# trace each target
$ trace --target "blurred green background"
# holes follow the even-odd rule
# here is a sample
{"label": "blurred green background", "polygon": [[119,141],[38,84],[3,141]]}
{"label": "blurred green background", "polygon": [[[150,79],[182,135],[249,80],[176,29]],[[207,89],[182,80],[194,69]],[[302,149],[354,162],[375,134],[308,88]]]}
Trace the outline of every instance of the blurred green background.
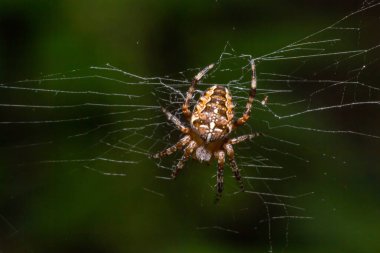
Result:
{"label": "blurred green background", "polygon": [[[1,189],[0,212],[0,252],[267,252],[269,248],[268,232],[265,225],[254,227],[266,213],[259,201],[248,202],[253,198],[227,198],[221,206],[212,205],[213,193],[209,186],[211,173],[191,168],[203,168],[193,163],[176,183],[157,182],[158,169],[154,162],[146,160],[137,165],[127,165],[129,170],[126,177],[109,177],[86,170],[72,163],[14,166],[14,160],[20,163],[82,152],[87,144],[67,145],[66,141],[45,149],[8,149],[12,145],[26,137],[42,142],[46,136],[65,136],[64,130],[59,125],[46,129],[25,130],[22,126],[2,125],[0,169]],[[9,83],[21,80],[109,63],[131,73],[147,77],[160,76],[206,65],[218,59],[228,41],[238,52],[259,56],[275,50],[323,28],[362,6],[362,1],[227,1],[223,0],[205,1],[68,1],[11,1],[1,0],[0,5],[0,83]],[[289,229],[274,226],[272,235],[283,239],[273,241],[273,252],[379,252],[380,245],[378,241],[380,209],[379,139],[349,135],[317,135],[306,132],[299,133],[288,131],[285,135],[308,144],[295,152],[311,161],[308,165],[283,161],[285,167],[291,169],[298,178],[294,185],[277,186],[282,194],[316,193],[301,200],[300,206],[308,210],[303,216],[313,216],[313,220],[291,220]],[[378,108],[369,107],[351,111],[359,115],[372,115],[358,121],[354,115],[339,115],[337,111],[334,119],[312,119],[330,129],[355,128],[370,133],[379,133]],[[12,99],[39,104],[18,91],[0,90],[0,99]],[[365,48],[379,44],[379,35],[374,33],[366,39],[366,31],[361,42]],[[28,117],[29,111],[25,110],[18,114],[7,113],[7,118],[14,116],[16,121]],[[91,80],[86,81],[71,89],[83,90],[93,87]],[[229,228],[240,233],[222,231],[218,229],[201,229],[208,226],[217,226]],[[379,53],[364,61],[376,67]],[[374,76],[367,75],[363,81],[376,84]],[[151,194],[150,189],[160,192],[165,196]],[[87,129],[79,123],[70,127]],[[277,64],[274,71],[287,67]],[[368,17],[364,14],[358,20],[365,21]],[[288,247],[284,237],[289,232]],[[287,129],[277,129],[278,134]],[[155,103],[147,98],[146,103]]]}

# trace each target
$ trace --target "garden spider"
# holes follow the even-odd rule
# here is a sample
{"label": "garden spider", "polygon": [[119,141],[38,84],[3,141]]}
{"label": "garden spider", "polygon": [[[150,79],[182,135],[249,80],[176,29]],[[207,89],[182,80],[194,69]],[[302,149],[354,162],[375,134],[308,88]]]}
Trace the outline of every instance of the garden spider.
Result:
{"label": "garden spider", "polygon": [[235,160],[233,145],[253,138],[262,134],[257,133],[240,136],[236,138],[228,138],[229,134],[238,127],[244,124],[249,119],[252,105],[256,94],[256,81],[255,64],[253,60],[251,61],[252,75],[251,88],[245,110],[241,118],[234,120],[234,105],[229,90],[223,86],[215,85],[207,89],[199,99],[192,112],[188,109],[196,86],[201,79],[215,64],[212,64],[206,67],[195,76],[187,92],[186,98],[182,108],[183,114],[186,119],[190,123],[190,127],[186,127],[179,119],[164,108],[162,109],[169,121],[173,122],[176,126],[185,136],[172,146],[154,155],[153,158],[158,158],[170,155],[174,152],[184,148],[184,154],[173,170],[171,176],[174,179],[183,167],[185,163],[191,156],[195,159],[201,162],[209,162],[214,156],[218,162],[217,177],[217,202],[220,198],[223,190],[223,172],[226,152],[229,159],[230,166],[235,177],[239,184],[243,192],[244,188],[241,178],[240,171]]}

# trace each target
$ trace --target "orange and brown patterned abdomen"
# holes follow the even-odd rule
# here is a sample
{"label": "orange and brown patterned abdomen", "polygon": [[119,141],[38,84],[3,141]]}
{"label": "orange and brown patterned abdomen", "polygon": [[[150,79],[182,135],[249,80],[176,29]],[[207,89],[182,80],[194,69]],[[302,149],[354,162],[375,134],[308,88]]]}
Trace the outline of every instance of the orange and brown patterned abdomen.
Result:
{"label": "orange and brown patterned abdomen", "polygon": [[209,142],[220,140],[224,138],[232,131],[233,119],[234,116],[232,98],[227,88],[220,86],[215,85],[206,90],[203,96],[199,98],[199,99],[194,109],[191,119],[191,126],[199,135],[204,141]]}

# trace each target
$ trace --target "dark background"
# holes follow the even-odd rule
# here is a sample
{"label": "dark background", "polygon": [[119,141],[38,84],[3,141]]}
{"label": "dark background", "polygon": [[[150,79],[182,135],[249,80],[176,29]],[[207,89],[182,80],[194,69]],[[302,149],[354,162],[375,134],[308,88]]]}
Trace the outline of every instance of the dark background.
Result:
{"label": "dark background", "polygon": [[[21,143],[25,137],[42,142],[46,136],[59,138],[66,130],[59,125],[42,130],[37,128],[25,130],[22,126],[2,125],[0,173],[1,182],[0,219],[0,252],[255,252],[267,252],[269,242],[265,226],[254,228],[265,212],[258,202],[246,203],[251,199],[240,199],[237,206],[249,208],[249,212],[240,212],[229,206],[234,204],[233,200],[220,207],[210,204],[213,194],[208,185],[200,189],[193,184],[203,184],[204,172],[187,173],[176,184],[156,183],[157,168],[152,161],[147,160],[137,165],[127,165],[131,169],[125,177],[109,177],[86,170],[73,163],[14,166],[15,162],[23,164],[31,160],[45,160],[59,154],[80,153],[85,146],[85,142],[72,146],[65,141],[45,149],[9,149],[9,145]],[[48,74],[64,72],[109,63],[131,73],[143,76],[160,76],[206,65],[218,58],[227,42],[240,52],[254,55],[263,55],[306,36],[327,26],[362,6],[362,1],[146,1],[0,1],[0,83],[9,83]],[[297,184],[280,187],[280,192],[286,194],[316,192],[313,196],[304,199],[299,205],[309,211],[303,216],[313,216],[313,220],[291,220],[289,230],[289,247],[283,238],[273,242],[274,251],[297,252],[375,252],[379,250],[378,236],[380,207],[378,182],[380,178],[378,162],[379,140],[355,135],[315,135],[309,132],[287,134],[308,144],[305,149],[295,151],[313,161],[306,166],[283,160],[285,167],[292,167],[298,178]],[[379,133],[378,107],[371,107],[333,115],[327,129],[355,129],[374,134]],[[378,44],[380,39],[378,33],[363,25],[363,48]],[[24,102],[39,103],[17,91],[7,91],[2,89],[0,95],[3,101],[13,97],[17,103]],[[14,113],[2,109],[6,119],[21,120],[28,117],[28,110]],[[199,229],[201,226],[217,226],[235,229],[239,234],[213,229]],[[376,70],[378,53],[363,60]],[[373,70],[373,76],[367,74],[362,80],[378,87]],[[286,228],[273,228],[273,237],[286,234]],[[164,197],[153,194],[146,190],[151,188],[166,195]],[[72,89],[86,90],[87,81]],[[87,128],[75,123],[71,128]],[[322,125],[330,119],[318,119]],[[368,20],[364,14],[358,21]],[[287,67],[277,65],[275,70]]]}

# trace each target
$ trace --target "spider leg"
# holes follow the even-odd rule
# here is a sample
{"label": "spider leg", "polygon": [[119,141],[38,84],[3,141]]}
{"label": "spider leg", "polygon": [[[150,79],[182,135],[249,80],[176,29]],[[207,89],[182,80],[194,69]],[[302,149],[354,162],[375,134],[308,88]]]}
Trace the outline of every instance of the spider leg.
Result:
{"label": "spider leg", "polygon": [[261,136],[264,134],[260,133],[254,132],[256,133],[250,134],[239,136],[235,138],[229,140],[228,143],[233,144],[231,145],[237,144],[243,142],[247,140],[250,140],[256,137]]}
{"label": "spider leg", "polygon": [[234,122],[234,126],[235,128],[241,125],[242,125],[249,120],[250,114],[253,102],[256,95],[257,80],[256,79],[256,72],[254,60],[251,61],[252,74],[251,87],[248,100],[245,111],[243,114],[243,116],[238,119]]}
{"label": "spider leg", "polygon": [[173,122],[176,126],[181,132],[186,134],[190,132],[190,128],[186,127],[182,124],[178,118],[164,108],[163,107],[161,108],[164,113],[169,121]]}
{"label": "spider leg", "polygon": [[234,155],[234,150],[231,143],[227,143],[223,145],[223,146],[226,151],[229,158],[229,160],[230,166],[235,177],[235,178],[238,182],[241,190],[244,191],[244,187],[241,177],[240,171],[237,165]]}
{"label": "spider leg", "polygon": [[195,148],[198,146],[195,141],[191,141],[185,149],[182,158],[181,158],[172,172],[171,176],[174,180],[175,179],[180,170],[184,167],[185,162],[189,159]]}
{"label": "spider leg", "polygon": [[195,91],[195,87],[197,84],[201,79],[208,71],[214,67],[214,64],[210,64],[210,65],[206,67],[201,71],[194,77],[190,86],[187,92],[186,98],[184,103],[182,107],[183,114],[187,120],[190,120],[191,114],[191,112],[189,108],[190,106],[190,100],[192,99],[194,91]]}
{"label": "spider leg", "polygon": [[190,142],[191,138],[190,135],[186,135],[186,136],[179,140],[177,143],[170,147],[160,152],[153,155],[152,157],[154,158],[158,158],[168,156],[175,152],[176,151],[181,149]]}
{"label": "spider leg", "polygon": [[225,158],[225,152],[222,150],[218,150],[220,151],[215,152],[215,156],[218,160],[217,180],[217,193],[215,202],[218,202],[220,199],[221,198],[224,186],[223,185],[223,177]]}

